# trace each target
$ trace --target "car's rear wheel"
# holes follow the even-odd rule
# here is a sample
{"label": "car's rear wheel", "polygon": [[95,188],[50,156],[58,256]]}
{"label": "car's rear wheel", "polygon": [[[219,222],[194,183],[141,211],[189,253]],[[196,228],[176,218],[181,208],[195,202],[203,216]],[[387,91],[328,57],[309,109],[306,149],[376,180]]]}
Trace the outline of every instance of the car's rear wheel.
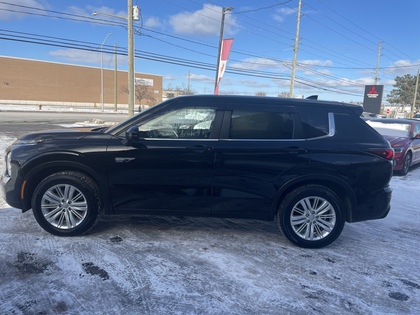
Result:
{"label": "car's rear wheel", "polygon": [[312,248],[318,248],[326,246],[330,244],[338,238],[342,231],[345,224],[344,207],[338,196],[331,190],[324,186],[315,184],[302,186],[294,190],[287,195],[281,203],[277,215],[278,225],[287,239],[299,247]]}
{"label": "car's rear wheel", "polygon": [[411,152],[407,152],[404,158],[403,163],[402,170],[401,168],[400,174],[404,176],[405,175],[407,174],[411,165],[412,159],[412,157]]}
{"label": "car's rear wheel", "polygon": [[101,205],[101,200],[98,188],[96,184],[91,178],[84,174],[79,172],[68,171],[53,174],[42,180],[35,190],[32,199],[32,209],[35,218],[42,228],[55,235],[62,236],[71,236],[80,235],[86,232],[94,226],[97,220]]}

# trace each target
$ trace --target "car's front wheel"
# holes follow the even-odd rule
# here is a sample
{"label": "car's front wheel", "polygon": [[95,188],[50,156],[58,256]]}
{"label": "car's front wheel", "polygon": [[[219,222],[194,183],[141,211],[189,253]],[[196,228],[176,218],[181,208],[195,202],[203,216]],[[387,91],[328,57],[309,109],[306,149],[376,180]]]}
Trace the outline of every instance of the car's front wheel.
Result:
{"label": "car's front wheel", "polygon": [[344,207],[338,196],[330,189],[324,186],[312,184],[299,187],[288,194],[281,203],[277,215],[277,220],[280,228],[287,239],[299,247],[312,248],[318,248],[326,246],[330,244],[338,238],[342,231],[345,224]]}
{"label": "car's front wheel", "polygon": [[403,163],[402,170],[401,168],[400,174],[404,176],[405,175],[407,174],[411,165],[412,159],[411,152],[407,152],[404,158]]}
{"label": "car's front wheel", "polygon": [[68,171],[56,173],[49,176],[42,180],[35,190],[32,199],[32,208],[35,219],[43,229],[55,235],[62,236],[71,236],[80,235],[86,232],[94,226],[97,220],[101,205],[101,199],[97,185],[91,178],[84,174],[79,172]]}

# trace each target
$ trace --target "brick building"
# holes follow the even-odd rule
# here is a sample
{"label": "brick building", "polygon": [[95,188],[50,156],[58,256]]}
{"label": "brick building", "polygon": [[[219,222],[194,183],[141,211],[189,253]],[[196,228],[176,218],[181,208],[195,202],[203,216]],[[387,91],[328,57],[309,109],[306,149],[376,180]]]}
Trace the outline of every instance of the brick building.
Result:
{"label": "brick building", "polygon": [[[101,68],[64,64],[0,56],[0,103],[23,104],[89,106],[101,106]],[[128,98],[128,76],[127,71],[118,71],[103,68],[104,96],[105,108],[114,106],[116,96],[119,109],[127,108]],[[162,101],[162,76],[139,73],[135,74],[136,89],[142,90],[141,102],[137,97],[134,106],[145,105],[153,105]],[[117,82],[115,86],[115,77]]]}

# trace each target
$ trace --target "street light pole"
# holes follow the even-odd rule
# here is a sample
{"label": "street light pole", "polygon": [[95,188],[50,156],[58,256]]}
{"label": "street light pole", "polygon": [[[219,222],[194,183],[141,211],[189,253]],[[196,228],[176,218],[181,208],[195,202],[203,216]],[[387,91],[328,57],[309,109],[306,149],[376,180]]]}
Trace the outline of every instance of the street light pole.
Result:
{"label": "street light pole", "polygon": [[220,31],[219,42],[218,54],[217,63],[216,74],[214,90],[216,91],[217,86],[219,79],[219,71],[220,63],[221,51],[223,39],[224,23],[226,11],[231,11],[235,8],[231,7],[223,7],[222,10],[222,14]]}
{"label": "street light pole", "polygon": [[104,110],[104,86],[103,69],[103,46],[109,36],[113,34],[111,33],[109,33],[105,38],[100,47],[101,51],[101,95],[102,113]]}
{"label": "street light pole", "polygon": [[134,115],[134,97],[135,93],[134,78],[134,57],[133,20],[139,20],[139,6],[132,6],[133,0],[128,0],[128,16],[124,17],[106,13],[94,12],[91,14],[95,16],[100,14],[117,18],[125,19],[127,21],[128,43],[128,114],[130,117]]}

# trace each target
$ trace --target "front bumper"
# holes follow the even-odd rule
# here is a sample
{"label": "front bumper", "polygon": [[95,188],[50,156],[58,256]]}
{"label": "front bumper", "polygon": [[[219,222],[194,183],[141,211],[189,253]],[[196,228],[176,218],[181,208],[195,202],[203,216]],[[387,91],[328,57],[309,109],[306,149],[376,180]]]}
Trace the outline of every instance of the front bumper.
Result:
{"label": "front bumper", "polygon": [[22,209],[22,206],[19,194],[19,189],[16,189],[15,182],[10,176],[4,175],[1,178],[1,188],[3,197],[8,204],[13,207],[17,208]]}

